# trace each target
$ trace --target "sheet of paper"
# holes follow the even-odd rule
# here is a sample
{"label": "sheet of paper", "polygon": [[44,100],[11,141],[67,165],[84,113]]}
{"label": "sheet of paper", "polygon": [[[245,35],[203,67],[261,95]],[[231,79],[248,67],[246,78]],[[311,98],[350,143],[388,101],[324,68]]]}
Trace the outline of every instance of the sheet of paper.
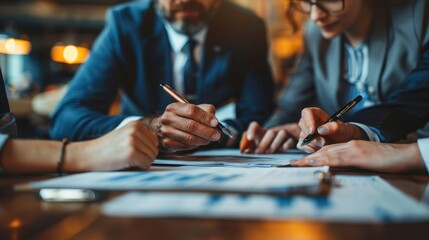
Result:
{"label": "sheet of paper", "polygon": [[197,167],[199,168],[187,169],[179,168],[175,170],[140,172],[97,172],[78,174],[42,181],[30,183],[32,188],[85,188],[98,190],[193,190],[198,191],[241,192],[282,193],[286,194],[304,189],[314,194],[319,190],[319,172],[328,173],[329,167],[299,168],[262,168],[258,169],[250,168],[227,168]]}
{"label": "sheet of paper", "polygon": [[297,150],[291,150],[283,154],[241,154],[239,149],[219,149],[215,150],[201,151],[186,155],[181,155],[167,156],[154,161],[154,165],[165,165],[188,166],[204,166],[208,167],[213,166],[245,167],[256,167],[260,168],[267,167],[274,167],[285,166],[289,164],[290,160],[298,159],[306,155],[304,152]]}
{"label": "sheet of paper", "polygon": [[328,197],[306,197],[302,196],[286,197],[279,197],[263,195],[253,195],[223,194],[219,195],[203,193],[152,193],[134,192],[126,194],[103,205],[102,209],[103,213],[110,216],[125,217],[184,217],[207,218],[256,219],[300,219],[323,220],[346,222],[392,222],[425,221],[429,220],[429,207],[422,204],[408,197],[377,176],[337,176],[336,178],[341,187],[335,187]]}

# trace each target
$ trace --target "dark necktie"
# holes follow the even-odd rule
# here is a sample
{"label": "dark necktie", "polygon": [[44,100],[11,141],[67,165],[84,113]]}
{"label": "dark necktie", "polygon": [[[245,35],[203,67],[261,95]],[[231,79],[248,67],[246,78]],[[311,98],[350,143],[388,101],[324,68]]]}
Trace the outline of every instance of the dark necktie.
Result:
{"label": "dark necktie", "polygon": [[185,63],[183,71],[184,73],[184,79],[185,93],[186,97],[190,100],[194,100],[193,99],[196,93],[196,86],[198,75],[198,67],[195,59],[194,52],[195,48],[198,43],[194,40],[193,39],[189,39],[187,43],[185,45],[183,49],[184,54],[186,55],[187,59]]}

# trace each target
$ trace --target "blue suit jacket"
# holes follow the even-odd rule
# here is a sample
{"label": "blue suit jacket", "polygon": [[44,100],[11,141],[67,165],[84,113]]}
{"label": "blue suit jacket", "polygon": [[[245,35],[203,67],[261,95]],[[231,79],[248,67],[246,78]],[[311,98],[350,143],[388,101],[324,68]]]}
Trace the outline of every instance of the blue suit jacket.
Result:
{"label": "blue suit jacket", "polygon": [[387,142],[393,142],[405,137],[409,133],[414,131],[425,125],[429,119],[429,47],[424,53],[418,65],[405,79],[398,90],[389,95],[385,103],[380,105],[361,110],[350,116],[348,121],[359,122],[380,129],[385,136]]}
{"label": "blue suit jacket", "polygon": [[[159,87],[159,83],[166,83],[174,87],[172,73],[171,50],[164,24],[156,12],[152,1],[144,1],[120,5],[108,11],[106,25],[93,47],[90,58],[79,70],[72,81],[68,92],[51,117],[51,136],[55,139],[68,138],[74,140],[82,140],[98,137],[113,129],[126,117],[132,115],[147,116],[161,114],[167,105],[174,101]],[[222,1],[221,5],[209,25],[197,87],[197,99],[195,103],[209,103],[218,107],[233,99],[237,105],[236,114],[238,119],[232,119],[227,122],[240,131],[244,130],[251,121],[265,122],[273,110],[273,80],[267,60],[267,50],[266,33],[264,23],[251,12],[226,1]],[[108,110],[119,90],[123,93],[121,115],[107,116]]]}

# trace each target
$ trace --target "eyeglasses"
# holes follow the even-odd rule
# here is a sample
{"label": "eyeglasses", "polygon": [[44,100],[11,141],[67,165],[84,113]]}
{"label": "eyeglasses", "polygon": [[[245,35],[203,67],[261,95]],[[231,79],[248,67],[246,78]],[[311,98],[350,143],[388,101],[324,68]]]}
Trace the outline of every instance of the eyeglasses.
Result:
{"label": "eyeglasses", "polygon": [[335,13],[339,12],[343,10],[345,5],[344,0],[289,0],[293,9],[306,13],[310,13],[312,5],[316,6],[323,11],[329,13]]}

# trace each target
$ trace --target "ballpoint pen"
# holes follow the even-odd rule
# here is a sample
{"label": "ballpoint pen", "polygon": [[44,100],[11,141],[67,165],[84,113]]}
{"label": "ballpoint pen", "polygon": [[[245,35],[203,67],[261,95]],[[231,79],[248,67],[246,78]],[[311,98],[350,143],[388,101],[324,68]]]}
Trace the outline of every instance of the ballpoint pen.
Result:
{"label": "ballpoint pen", "polygon": [[[183,103],[189,103],[189,101],[188,101],[167,84],[160,84],[160,87],[173,98],[178,102]],[[231,139],[233,139],[234,138],[230,131],[222,124],[219,122],[216,128],[223,133],[228,137]]]}
{"label": "ballpoint pen", "polygon": [[[357,97],[348,103],[343,107],[331,116],[324,124],[334,121],[338,120],[339,118],[352,108],[358,103],[362,100],[362,96],[358,95]],[[312,134],[310,134],[304,138],[300,146],[304,146],[308,144],[312,141],[319,136],[319,134],[316,129],[316,132]]]}

